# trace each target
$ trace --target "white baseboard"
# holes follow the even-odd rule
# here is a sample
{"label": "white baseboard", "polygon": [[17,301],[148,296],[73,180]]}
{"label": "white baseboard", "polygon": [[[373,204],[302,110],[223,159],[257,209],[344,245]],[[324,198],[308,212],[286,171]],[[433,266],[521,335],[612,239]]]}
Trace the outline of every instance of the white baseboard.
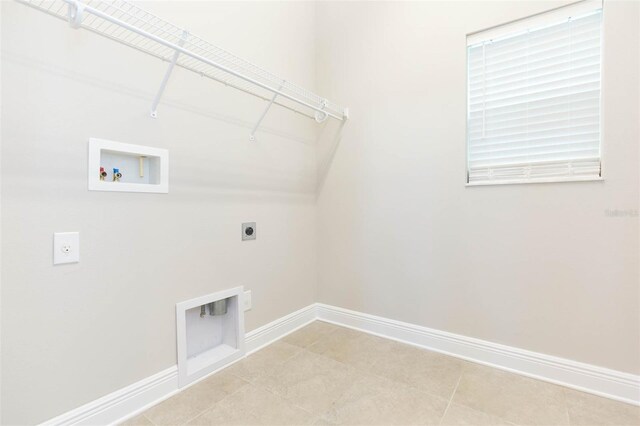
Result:
{"label": "white baseboard", "polygon": [[247,355],[252,353],[264,347],[302,327],[309,324],[317,319],[317,314],[316,303],[306,307],[278,319],[273,321],[246,334],[245,345]]}
{"label": "white baseboard", "polygon": [[[640,405],[640,376],[630,374],[476,339],[323,304],[313,304],[276,320],[246,334],[244,343],[248,355],[317,319],[464,359],[617,400]],[[179,392],[177,365],[45,422],[46,426],[93,425],[108,425],[123,421],[139,413]]]}
{"label": "white baseboard", "polygon": [[115,423],[147,408],[169,397],[178,391],[178,378],[177,365],[156,374],[68,412],[43,423],[47,426],[90,425],[105,425]]}
{"label": "white baseboard", "polygon": [[489,366],[572,388],[624,402],[640,405],[640,376],[608,369],[574,361],[446,332],[322,304],[316,304],[318,319],[365,332]]}

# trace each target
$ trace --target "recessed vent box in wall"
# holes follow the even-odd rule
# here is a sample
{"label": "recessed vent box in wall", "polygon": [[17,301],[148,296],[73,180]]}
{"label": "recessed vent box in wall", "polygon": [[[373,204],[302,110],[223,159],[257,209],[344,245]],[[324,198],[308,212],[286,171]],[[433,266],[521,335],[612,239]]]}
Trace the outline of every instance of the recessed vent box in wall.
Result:
{"label": "recessed vent box in wall", "polygon": [[186,301],[176,304],[177,326],[177,342],[179,386],[182,387],[241,358],[245,355],[244,337],[244,313],[242,300],[243,292],[242,286]]}
{"label": "recessed vent box in wall", "polygon": [[168,151],[164,149],[123,143],[100,139],[90,138],[89,143],[88,180],[88,189],[98,191],[142,192],[161,193],[168,193]]}

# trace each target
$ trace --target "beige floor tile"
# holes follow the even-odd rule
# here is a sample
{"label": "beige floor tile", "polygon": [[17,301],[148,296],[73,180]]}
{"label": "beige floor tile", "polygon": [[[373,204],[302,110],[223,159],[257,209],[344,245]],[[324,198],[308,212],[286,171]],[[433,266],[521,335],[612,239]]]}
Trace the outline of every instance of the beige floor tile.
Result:
{"label": "beige floor tile", "polygon": [[578,426],[614,425],[623,426],[631,425],[640,426],[640,407],[624,403],[569,389],[565,389],[570,424]]}
{"label": "beige floor tile", "polygon": [[392,348],[386,356],[375,362],[370,371],[375,374],[405,383],[425,392],[449,400],[458,382],[467,363],[455,358],[403,344],[395,343]]}
{"label": "beige floor tile", "polygon": [[322,417],[320,417],[311,425],[316,426],[335,426],[336,424]]}
{"label": "beige floor tile", "polygon": [[162,426],[166,425],[171,426],[183,424],[187,422],[213,406],[213,405],[240,388],[248,384],[248,382],[225,371],[223,371],[208,378],[190,387],[176,395],[146,411],[144,415],[150,419],[155,425]]}
{"label": "beige floor tile", "polygon": [[353,369],[336,361],[304,350],[279,366],[267,376],[259,379],[255,383],[281,396],[290,402],[314,415],[319,415],[326,411],[337,398],[347,389]]}
{"label": "beige floor tile", "polygon": [[302,350],[299,346],[293,345],[280,341],[278,341],[264,348],[227,368],[223,371],[231,373],[249,381],[253,381],[268,373],[294,355]]}
{"label": "beige floor tile", "polygon": [[448,402],[444,399],[430,395],[404,384],[392,381],[388,379],[359,372],[352,376],[352,384],[332,405],[331,409],[323,415],[323,419],[330,423],[356,425],[437,425],[444,412]]}
{"label": "beige floor tile", "polygon": [[219,405],[238,411],[247,411],[263,425],[311,425],[315,419],[311,414],[295,406],[281,397],[265,389],[251,385],[244,388],[222,401]]}
{"label": "beige floor tile", "polygon": [[153,424],[148,418],[141,414],[141,415],[136,416],[124,422],[119,424],[121,426],[153,426]]}
{"label": "beige floor tile", "polygon": [[377,362],[389,356],[390,353],[398,343],[392,341],[346,328],[339,328],[335,331],[322,337],[318,341],[307,348],[310,351],[320,354],[361,369],[368,370]]}
{"label": "beige floor tile", "polygon": [[444,426],[507,426],[512,424],[504,420],[486,413],[481,412],[458,404],[451,404],[446,411],[446,413],[440,424]]}
{"label": "beige floor tile", "polygon": [[568,425],[568,417],[564,393],[562,387],[495,369],[474,364],[469,364],[463,374],[452,401],[456,404],[460,404],[504,419],[510,422],[520,425]]}
{"label": "beige floor tile", "polygon": [[261,421],[247,411],[234,409],[224,405],[218,404],[213,407],[192,420],[187,424],[190,426],[212,426],[229,425],[246,426],[259,425]]}
{"label": "beige floor tile", "polygon": [[203,394],[209,405],[218,401],[230,394],[235,392],[249,383],[247,381],[225,370],[223,370],[199,382],[184,391],[196,394]]}
{"label": "beige floor tile", "polygon": [[145,416],[149,418],[155,425],[162,426],[169,426],[182,425],[202,413],[202,409],[197,406],[201,404],[194,403],[191,397],[187,396],[183,393],[179,394],[153,407],[145,412]]}
{"label": "beige floor tile", "polygon": [[322,321],[315,321],[310,324],[284,337],[281,341],[301,347],[307,347],[318,341],[324,336],[335,331],[336,330],[342,328]]}

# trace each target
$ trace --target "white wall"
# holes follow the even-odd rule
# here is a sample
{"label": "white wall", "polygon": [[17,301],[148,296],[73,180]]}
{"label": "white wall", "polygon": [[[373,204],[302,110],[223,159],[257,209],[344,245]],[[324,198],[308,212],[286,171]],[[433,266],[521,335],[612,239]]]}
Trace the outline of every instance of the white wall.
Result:
{"label": "white wall", "polygon": [[639,39],[639,3],[606,1],[604,65],[604,182],[465,187],[466,34],[555,7],[564,2],[441,2],[323,2],[318,5],[318,75],[329,79],[320,79],[319,91],[351,107],[352,116],[336,146],[334,126],[323,129],[319,163],[329,165],[320,172],[318,208],[319,267],[319,301],[359,311],[632,373],[640,373],[639,217],[606,217],[606,209],[635,210],[639,208],[638,141]]}
{"label": "white wall", "polygon": [[[2,249],[5,254],[2,270],[2,424],[37,424],[176,364],[175,302],[242,284],[253,291],[253,310],[246,314],[247,331],[315,302],[316,267],[315,214],[315,122],[274,106],[265,121],[257,143],[247,141],[250,130],[266,105],[262,101],[178,69],[171,80],[155,121],[147,113],[167,64],[85,31],[73,31],[66,23],[14,2],[2,2]],[[143,6],[177,23],[183,23],[189,30],[304,86],[315,87],[314,10],[313,3],[147,2]],[[165,148],[170,151],[170,191],[169,195],[87,192],[87,143],[89,136]],[[73,265],[52,266],[52,234],[57,231],[81,231],[81,263]],[[240,228],[242,221],[257,221],[258,240],[241,243]]]}

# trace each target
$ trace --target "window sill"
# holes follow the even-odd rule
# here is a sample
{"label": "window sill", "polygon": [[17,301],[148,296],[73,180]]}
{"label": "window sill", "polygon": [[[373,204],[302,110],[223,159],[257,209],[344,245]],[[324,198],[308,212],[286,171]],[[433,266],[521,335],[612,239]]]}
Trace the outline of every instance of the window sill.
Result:
{"label": "window sill", "polygon": [[484,181],[480,181],[468,183],[465,184],[466,187],[483,186],[500,185],[523,184],[548,183],[575,182],[604,181],[604,177],[594,176],[581,177],[575,176],[577,177],[553,178],[544,178],[500,180],[490,181],[491,180]]}

